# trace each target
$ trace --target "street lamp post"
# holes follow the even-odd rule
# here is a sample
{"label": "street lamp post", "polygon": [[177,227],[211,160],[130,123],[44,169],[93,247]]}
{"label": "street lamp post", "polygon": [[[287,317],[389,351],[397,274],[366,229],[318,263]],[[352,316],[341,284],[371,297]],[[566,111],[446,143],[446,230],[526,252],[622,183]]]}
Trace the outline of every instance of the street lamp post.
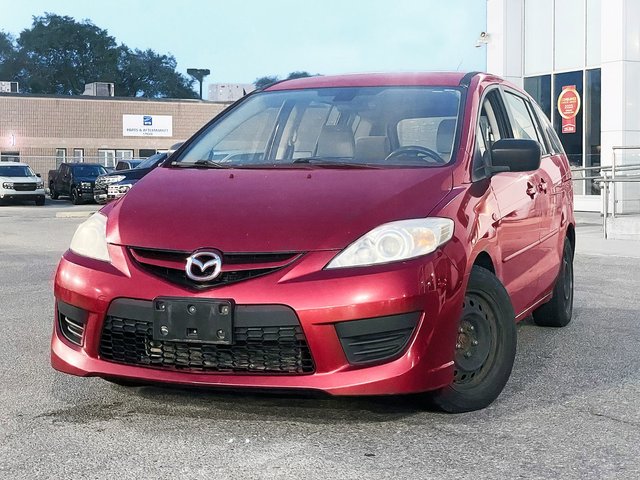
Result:
{"label": "street lamp post", "polygon": [[210,69],[202,69],[188,68],[187,73],[199,82],[200,99],[202,99],[202,95],[203,79],[210,74]]}

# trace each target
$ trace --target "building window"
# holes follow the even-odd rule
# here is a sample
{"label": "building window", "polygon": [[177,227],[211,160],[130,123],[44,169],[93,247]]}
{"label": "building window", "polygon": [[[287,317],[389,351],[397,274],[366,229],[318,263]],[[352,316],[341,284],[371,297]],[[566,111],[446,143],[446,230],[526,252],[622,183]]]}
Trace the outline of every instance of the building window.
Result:
{"label": "building window", "polygon": [[56,148],[55,152],[56,162],[56,163],[57,168],[58,166],[66,161],[66,148]]}
{"label": "building window", "polygon": [[121,160],[125,160],[132,159],[133,157],[133,150],[131,149],[118,149],[120,150],[116,150],[116,159],[117,161]]}
{"label": "building window", "polygon": [[[585,71],[585,79],[586,83],[584,104],[585,126],[585,167],[600,166],[601,144],[601,69],[594,69]],[[592,180],[588,180],[586,187],[586,194],[600,195],[600,187]],[[587,176],[596,176],[600,174],[599,170],[594,170]]]}
{"label": "building window", "polygon": [[84,160],[84,149],[80,148],[74,148],[73,153],[73,157],[75,162],[83,162]]}
{"label": "building window", "polygon": [[540,107],[549,120],[551,120],[551,75],[540,75],[542,76],[528,77],[524,79],[524,88],[533,98]]}
{"label": "building window", "polygon": [[[575,168],[579,168],[583,167],[583,115],[584,109],[582,105],[572,122],[575,122],[575,128],[570,131],[563,133],[563,119],[558,109],[558,100],[560,96],[565,88],[574,88],[582,102],[584,98],[583,89],[583,70],[578,71],[554,74],[553,111],[553,125],[556,132],[563,145],[571,166]],[[581,195],[585,193],[584,185],[584,181],[574,181],[574,190],[576,194]],[[584,172],[575,172],[573,178],[578,179],[584,176]]]}
{"label": "building window", "polygon": [[4,151],[0,152],[0,161],[15,162],[19,162],[20,160],[20,153],[15,151]]}
{"label": "building window", "polygon": [[142,158],[147,158],[151,156],[156,154],[156,149],[139,149],[139,157]]}
{"label": "building window", "polygon": [[101,164],[106,167],[115,167],[115,150],[109,149],[98,149],[98,157]]}

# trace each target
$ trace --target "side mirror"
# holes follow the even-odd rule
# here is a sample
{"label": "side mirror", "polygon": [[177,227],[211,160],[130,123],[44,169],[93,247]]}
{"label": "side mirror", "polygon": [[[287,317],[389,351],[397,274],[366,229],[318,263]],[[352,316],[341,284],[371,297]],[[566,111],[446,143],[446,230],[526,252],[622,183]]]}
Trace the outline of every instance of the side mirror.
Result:
{"label": "side mirror", "polygon": [[541,149],[539,144],[536,140],[516,139],[502,139],[497,141],[492,145],[491,152],[491,166],[486,166],[487,174],[492,175],[496,173],[509,171],[514,172],[520,172],[533,171],[539,169],[541,161]]}
{"label": "side mirror", "polygon": [[41,178],[42,178],[42,175],[40,173],[36,173],[36,177]]}

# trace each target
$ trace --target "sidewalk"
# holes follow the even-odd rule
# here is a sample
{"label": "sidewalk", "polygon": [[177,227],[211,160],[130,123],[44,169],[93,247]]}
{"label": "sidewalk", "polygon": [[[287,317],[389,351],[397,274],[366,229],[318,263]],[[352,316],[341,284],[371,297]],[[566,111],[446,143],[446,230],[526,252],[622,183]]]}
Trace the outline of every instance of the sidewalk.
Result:
{"label": "sidewalk", "polygon": [[601,214],[589,212],[575,212],[576,224],[576,254],[581,255],[587,255],[610,256],[640,258],[640,242],[631,240],[604,239],[603,231],[602,218]]}

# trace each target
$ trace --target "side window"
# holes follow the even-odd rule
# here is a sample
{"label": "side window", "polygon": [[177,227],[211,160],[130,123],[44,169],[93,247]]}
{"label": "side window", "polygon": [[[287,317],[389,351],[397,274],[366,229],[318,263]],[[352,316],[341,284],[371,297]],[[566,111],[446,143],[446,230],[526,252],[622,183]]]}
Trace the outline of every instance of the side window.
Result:
{"label": "side window", "polygon": [[514,138],[519,139],[529,139],[538,141],[542,146],[544,142],[538,135],[536,130],[535,123],[527,106],[524,99],[509,92],[505,92],[504,99],[511,113],[512,123],[512,129]]}
{"label": "side window", "polygon": [[472,177],[475,179],[484,178],[484,167],[491,164],[490,157],[490,151],[492,144],[505,136],[504,121],[502,112],[503,110],[498,91],[495,90],[488,93],[482,103],[476,129],[476,154],[474,159]]}
{"label": "side window", "polygon": [[564,150],[560,141],[557,135],[547,117],[542,111],[538,105],[535,105],[535,110],[540,124],[545,133],[548,141],[548,149],[550,154],[564,154]]}

